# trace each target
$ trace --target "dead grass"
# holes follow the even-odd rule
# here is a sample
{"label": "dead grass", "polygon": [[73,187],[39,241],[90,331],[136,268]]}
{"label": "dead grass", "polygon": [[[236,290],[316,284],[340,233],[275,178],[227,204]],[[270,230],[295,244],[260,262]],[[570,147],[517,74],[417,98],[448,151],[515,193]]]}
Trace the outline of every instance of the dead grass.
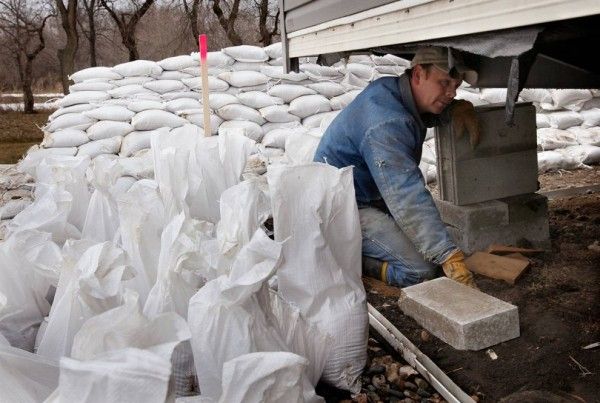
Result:
{"label": "dead grass", "polygon": [[42,111],[32,114],[24,114],[20,112],[6,111],[0,113],[0,164],[14,163],[18,161],[28,148],[35,144],[40,143],[43,138],[43,133],[37,126],[43,126],[47,121],[49,114],[53,111]]}
{"label": "dead grass", "polygon": [[34,145],[39,143],[39,141],[34,142],[20,142],[0,143],[0,164],[12,164],[18,162],[20,158],[24,155],[29,148]]}

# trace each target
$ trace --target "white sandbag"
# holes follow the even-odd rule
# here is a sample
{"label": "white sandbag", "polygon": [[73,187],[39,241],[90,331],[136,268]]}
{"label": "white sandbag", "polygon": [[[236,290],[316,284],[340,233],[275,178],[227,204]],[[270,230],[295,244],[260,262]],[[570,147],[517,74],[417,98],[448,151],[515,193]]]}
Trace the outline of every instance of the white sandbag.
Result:
{"label": "white sandbag", "polygon": [[270,79],[265,75],[256,71],[234,71],[232,72],[227,72],[219,74],[218,78],[227,82],[232,86],[237,87],[247,87],[260,85],[265,83]]}
{"label": "white sandbag", "polygon": [[43,127],[43,131],[52,133],[59,130],[66,129],[76,129],[85,130],[97,121],[80,113],[67,113],[69,114],[64,114],[54,119],[50,123]]}
{"label": "white sandbag", "polygon": [[52,121],[58,117],[70,113],[78,113],[95,109],[97,107],[90,104],[79,104],[57,109],[56,111],[49,115],[48,120]]}
{"label": "white sandbag", "polygon": [[186,98],[179,98],[166,102],[166,109],[171,112],[174,113],[187,109],[202,109],[202,104],[198,99]]}
{"label": "white sandbag", "polygon": [[106,100],[110,98],[109,93],[104,91],[81,91],[66,95],[58,101],[58,105],[62,108],[63,107],[67,107],[73,105],[79,104],[94,103],[98,103]]}
{"label": "white sandbag", "polygon": [[343,79],[340,83],[344,87],[346,91],[355,90],[361,90],[365,88],[369,84],[369,80],[364,80],[351,73],[347,73]]}
{"label": "white sandbag", "polygon": [[60,372],[59,387],[47,402],[51,403],[70,402],[95,403],[110,402],[129,402],[162,403],[166,401],[171,367],[170,361],[151,351],[132,348],[128,348],[108,353],[95,360],[87,361],[81,361],[64,357],[60,362]]}
{"label": "white sandbag", "polygon": [[374,63],[370,55],[366,54],[353,54],[348,57],[348,63],[359,63],[369,65],[373,65]]}
{"label": "white sandbag", "polygon": [[10,219],[13,218],[33,202],[29,199],[14,199],[10,200],[0,207],[0,220]]}
{"label": "white sandbag", "polygon": [[321,95],[306,95],[297,98],[291,101],[288,112],[302,118],[322,112],[326,112],[331,111],[331,106],[329,100],[325,97]]}
{"label": "white sandbag", "polygon": [[326,116],[324,116],[320,123],[319,128],[322,133],[324,133],[332,122],[336,118],[340,111],[331,111],[333,112],[328,112]]}
{"label": "white sandbag", "polygon": [[260,145],[257,145],[258,151],[259,154],[265,157],[266,157],[267,162],[271,161],[273,159],[283,158],[285,154],[283,148],[267,147],[262,144],[258,144]]}
{"label": "white sandbag", "polygon": [[44,401],[58,385],[59,379],[59,369],[57,361],[47,359],[15,347],[0,345],[0,390],[3,392],[1,398],[3,402],[36,403]]}
{"label": "white sandbag", "polygon": [[188,67],[197,66],[199,62],[192,57],[193,56],[187,55],[183,55],[177,56],[167,58],[162,60],[157,63],[163,70],[172,71],[181,70]]}
{"label": "white sandbag", "polygon": [[110,81],[110,83],[118,87],[128,86],[133,85],[142,85],[148,82],[154,81],[154,78],[150,77],[124,77],[123,79]]}
{"label": "white sandbag", "polygon": [[[239,253],[228,276],[221,276],[209,282],[192,297],[189,305],[188,322],[192,335],[191,344],[200,388],[204,396],[215,399],[221,395],[221,377],[224,363],[232,359],[251,352],[270,351],[286,351],[283,340],[274,327],[270,325],[264,311],[267,307],[259,303],[258,294],[268,295],[267,280],[275,271],[281,255],[281,245],[269,239],[263,231],[259,230],[253,236],[251,240]],[[223,334],[223,329],[227,329],[227,333]]]}
{"label": "white sandbag", "polygon": [[131,176],[137,179],[152,179],[154,176],[154,169],[152,155],[149,149],[142,149],[128,158],[118,158],[118,164],[123,168],[123,175]]}
{"label": "white sandbag", "polygon": [[272,66],[283,66],[283,59],[281,56],[280,58],[274,59],[268,61],[268,64]]}
{"label": "white sandbag", "polygon": [[289,134],[286,138],[285,147],[286,153],[286,157],[290,164],[302,164],[312,162],[314,158],[315,153],[320,141],[320,137],[315,136],[307,132],[301,132],[297,131]]}
{"label": "white sandbag", "polygon": [[119,74],[124,77],[139,76],[155,76],[160,74],[163,69],[156,62],[147,60],[137,60],[120,64],[113,67],[113,71]]}
{"label": "white sandbag", "polygon": [[173,128],[181,126],[187,123],[186,120],[172,113],[162,110],[145,110],[138,113],[132,118],[131,124],[136,131],[145,130],[154,130],[163,127],[169,127]]}
{"label": "white sandbag", "polygon": [[281,42],[277,42],[272,44],[271,44],[263,48],[265,52],[268,56],[271,59],[275,59],[281,57],[282,57],[282,44]]}
{"label": "white sandbag", "polygon": [[538,149],[544,151],[548,150],[552,150],[560,148],[564,148],[570,146],[578,144],[577,139],[575,134],[569,131],[559,129],[549,128],[542,129],[537,129],[537,139]]}
{"label": "white sandbag", "polygon": [[107,82],[82,82],[69,86],[69,93],[85,91],[107,91],[112,89],[116,86]]}
{"label": "white sandbag", "polygon": [[394,65],[375,65],[374,69],[380,77],[381,76],[400,76],[406,71],[407,67]]}
{"label": "white sandbag", "polygon": [[261,180],[258,179],[244,181],[231,187],[223,192],[220,199],[220,213],[221,219],[218,224],[216,234],[220,253],[228,257],[232,261],[243,247],[250,242],[253,235],[270,216],[270,201],[268,195],[261,190]]}
{"label": "white sandbag", "polygon": [[307,87],[314,90],[321,95],[328,97],[326,98],[331,98],[342,94],[346,92],[345,88],[339,83],[323,81],[323,82],[312,83],[307,85]]}
{"label": "white sandbag", "polygon": [[545,128],[549,128],[551,127],[550,120],[547,114],[540,113],[536,113],[536,126],[538,129]]}
{"label": "white sandbag", "polygon": [[[203,134],[205,133],[204,122],[204,117],[203,113],[195,113],[193,114],[185,115],[185,118],[191,123],[203,129]],[[210,135],[214,135],[218,134],[218,130],[220,126],[224,121],[218,115],[210,114],[209,118],[210,122]]]}
{"label": "white sandbag", "polygon": [[376,72],[373,67],[364,64],[358,63],[348,63],[346,66],[346,72],[350,73],[363,80],[372,81],[376,76]]}
{"label": "white sandbag", "polygon": [[553,106],[556,108],[562,108],[574,111],[578,111],[582,108],[583,104],[593,98],[591,92],[586,89],[551,89],[550,92],[552,99]]}
{"label": "white sandbag", "polygon": [[352,168],[339,169],[325,164],[310,163],[305,165],[271,167],[267,174],[272,200],[275,240],[284,241],[282,252],[283,262],[277,272],[279,293],[284,299],[297,306],[308,321],[315,324],[323,332],[333,337],[330,352],[323,373],[323,380],[340,388],[356,392],[360,389],[360,375],[367,360],[368,318],[365,293],[361,278],[361,247],[362,241],[353,183]]}
{"label": "white sandbag", "polygon": [[[574,159],[576,165],[572,168],[578,168],[583,166],[581,165],[596,165],[600,163],[600,147],[592,145],[579,145],[575,146],[571,146],[563,149],[557,150],[559,152],[568,160]],[[570,169],[565,167],[564,169]]]}
{"label": "white sandbag", "polygon": [[284,123],[296,121],[300,121],[299,117],[288,112],[289,108],[287,105],[272,105],[260,109],[260,113],[265,120],[269,122]]}
{"label": "white sandbag", "polygon": [[160,75],[156,76],[157,81],[158,80],[178,80],[180,81],[185,78],[192,78],[193,76],[194,75],[190,74],[180,71],[163,71]]}
{"label": "white sandbag", "polygon": [[[229,87],[229,84],[225,81],[216,77],[208,76],[209,91],[222,92],[226,91]],[[195,78],[182,79],[182,81],[188,88],[198,90],[202,90],[202,79],[199,77],[193,77]]]}
{"label": "white sandbag", "polygon": [[437,163],[436,154],[436,150],[435,139],[432,139],[425,141],[422,148],[421,160],[431,165],[435,165]]}
{"label": "white sandbag", "polygon": [[594,97],[583,104],[581,110],[586,110],[594,108],[600,108],[600,97]]}
{"label": "white sandbag", "polygon": [[77,153],[77,156],[88,156],[92,158],[102,154],[115,154],[119,151],[122,141],[121,137],[113,137],[89,142],[80,146]]}
{"label": "white sandbag", "polygon": [[107,120],[116,121],[129,122],[135,114],[134,112],[123,106],[115,105],[104,105],[100,107],[83,113],[84,115],[97,120]]}
{"label": "white sandbag", "polygon": [[269,57],[263,48],[255,46],[247,45],[238,45],[240,46],[235,46],[223,48],[222,51],[225,54],[229,56],[237,61],[244,62],[258,62],[267,61]]}
{"label": "white sandbag", "polygon": [[316,395],[314,388],[307,379],[306,370],[309,364],[307,359],[296,354],[285,352],[256,352],[242,355],[227,362],[223,365],[222,382],[222,393],[218,402],[237,403],[251,402],[276,403],[284,401],[290,403],[311,403],[324,402],[324,399]]}
{"label": "white sandbag", "polygon": [[338,114],[337,110],[332,112],[323,112],[312,115],[302,119],[302,125],[309,129],[320,127],[323,120],[332,116],[334,117]]}
{"label": "white sandbag", "polygon": [[302,127],[300,122],[296,121],[292,122],[286,123],[276,123],[268,122],[263,125],[262,126],[262,130],[265,134],[269,132],[270,131],[277,129],[291,129],[295,128]]}
{"label": "white sandbag", "polygon": [[250,121],[261,125],[265,123],[265,119],[261,115],[261,113],[254,109],[240,104],[228,104],[218,109],[215,113],[223,119],[228,121],[232,120],[245,121]]}
{"label": "white sandbag", "polygon": [[520,92],[519,97],[522,101],[527,102],[531,102],[539,104],[542,103],[548,103],[552,102],[552,97],[548,89],[529,89],[525,88]]}
{"label": "white sandbag", "polygon": [[132,279],[126,282],[126,287],[131,288],[137,291],[141,304],[145,303],[148,293],[156,282],[159,257],[161,246],[161,235],[164,225],[164,205],[160,196],[158,184],[154,180],[142,179],[134,184],[127,193],[117,196],[117,204],[120,223],[120,229],[122,248],[127,253],[135,275]]}
{"label": "white sandbag", "polygon": [[220,108],[226,105],[233,104],[237,104],[241,101],[234,95],[222,93],[210,93],[209,96],[209,104],[211,109],[215,110]]}
{"label": "white sandbag", "polygon": [[59,130],[51,133],[47,133],[44,137],[43,143],[41,143],[43,147],[47,148],[60,147],[77,147],[88,142],[90,140],[86,132],[82,130],[78,129],[69,128],[67,129]]}
{"label": "white sandbag", "polygon": [[580,114],[583,120],[582,127],[585,128],[591,127],[600,126],[600,108],[592,108],[590,109],[581,111]]}
{"label": "white sandbag", "polygon": [[563,165],[564,156],[560,152],[556,151],[542,151],[537,154],[538,165],[538,169],[539,173],[542,173],[555,170],[562,169]]}
{"label": "white sandbag", "polygon": [[271,66],[269,65],[261,67],[260,72],[264,74],[270,78],[278,80],[284,80],[294,82],[300,82],[304,81],[308,79],[307,75],[301,72],[293,72],[293,71],[286,73],[283,72],[283,68],[280,66]]}
{"label": "white sandbag", "polygon": [[[207,53],[207,65],[210,67],[224,67],[231,66],[236,60],[221,51],[213,51]],[[195,51],[191,56],[199,62],[199,54]]]}
{"label": "white sandbag", "polygon": [[197,92],[188,90],[189,91],[183,91],[167,92],[166,94],[162,94],[161,99],[165,101],[172,101],[172,100],[184,98],[193,99],[197,101],[200,101],[201,96],[202,95]]}
{"label": "white sandbag", "polygon": [[169,92],[182,91],[188,88],[181,81],[177,80],[170,80],[162,79],[164,80],[159,80],[147,82],[148,83],[143,84],[143,87],[152,91],[162,94]]}
{"label": "white sandbag", "polygon": [[331,66],[324,66],[314,63],[308,63],[304,64],[301,64],[299,68],[301,72],[304,72],[310,79],[315,81],[336,80],[336,79],[340,80],[343,78],[343,74],[342,69]]}
{"label": "white sandbag", "polygon": [[262,144],[267,147],[274,147],[282,149],[285,149],[286,138],[290,135],[307,133],[306,128],[302,127],[298,127],[292,129],[284,128],[271,130],[265,134],[262,140]]}
{"label": "white sandbag", "polygon": [[595,127],[585,128],[582,126],[578,127],[572,127],[566,130],[575,135],[577,142],[581,145],[589,145],[600,146],[600,127]]}
{"label": "white sandbag", "polygon": [[340,110],[344,108],[353,101],[356,96],[362,91],[360,90],[353,90],[339,96],[333,97],[330,101],[331,109],[336,110]]}
{"label": "white sandbag", "polygon": [[122,304],[122,281],[132,277],[131,269],[127,264],[127,258],[123,251],[110,243],[106,242],[89,247],[83,254],[71,271],[63,271],[49,316],[46,331],[37,351],[39,355],[57,360],[64,356],[70,356],[73,339],[85,321],[92,317]]}
{"label": "white sandbag", "polygon": [[395,65],[399,66],[410,67],[410,60],[405,59],[391,54],[387,54],[383,56],[370,55],[373,61],[376,65]]}
{"label": "white sandbag", "polygon": [[106,67],[91,67],[76,72],[68,77],[68,78],[76,83],[84,82],[83,81],[91,79],[107,79],[114,80],[122,78],[122,75],[116,72],[112,68]]}
{"label": "white sandbag", "polygon": [[[0,335],[14,347],[32,352],[33,350],[37,331],[40,324],[50,310],[50,305],[46,298],[51,282],[44,274],[50,275],[52,268],[60,264],[61,258],[60,248],[51,240],[51,234],[33,230],[24,229],[14,233],[4,241],[0,245],[0,292],[4,297],[3,306],[0,312]],[[39,208],[38,212],[43,213]]]}
{"label": "white sandbag", "polygon": [[248,138],[258,142],[262,139],[263,135],[263,131],[260,125],[254,122],[248,121],[225,121],[218,127],[218,131],[219,135],[223,135],[225,133],[238,133]]}
{"label": "white sandbag", "polygon": [[[270,66],[267,63],[263,62],[240,62],[236,61],[231,67],[231,71],[238,72],[248,71],[259,72],[261,71],[261,68]],[[220,74],[225,72],[221,72],[217,74]]]}
{"label": "white sandbag", "polygon": [[74,156],[78,151],[77,147],[55,148],[36,148],[39,146],[34,146],[29,149],[27,155],[18,164],[18,171],[34,176],[39,163],[45,158],[53,156]]}
{"label": "white sandbag", "polygon": [[488,103],[505,103],[506,101],[507,92],[506,88],[482,88],[481,91],[481,99]]}
{"label": "white sandbag", "polygon": [[315,90],[299,85],[287,84],[282,84],[271,87],[267,92],[267,94],[282,99],[285,103],[289,103],[293,100],[301,96],[306,95],[313,95],[317,93]]}
{"label": "white sandbag", "polygon": [[566,129],[570,127],[582,125],[583,119],[579,113],[571,111],[559,111],[557,112],[553,112],[548,114],[549,121],[552,128],[562,129]]}
{"label": "white sandbag", "polygon": [[283,99],[271,96],[263,92],[257,91],[249,91],[237,95],[239,102],[251,108],[258,109],[263,108],[268,106],[279,105],[283,105]]}
{"label": "white sandbag", "polygon": [[154,91],[149,90],[145,88],[139,84],[132,84],[130,85],[125,85],[108,91],[111,97],[116,98],[130,98],[134,97],[136,98],[143,95],[148,95],[155,94]]}
{"label": "white sandbag", "polygon": [[137,100],[128,102],[127,107],[130,110],[137,113],[142,111],[154,109],[155,110],[163,110],[167,108],[164,103],[159,101],[143,100]]}
{"label": "white sandbag", "polygon": [[114,137],[121,137],[133,131],[132,125],[127,122],[119,121],[103,120],[95,123],[86,130],[90,140],[100,140],[109,138]]}

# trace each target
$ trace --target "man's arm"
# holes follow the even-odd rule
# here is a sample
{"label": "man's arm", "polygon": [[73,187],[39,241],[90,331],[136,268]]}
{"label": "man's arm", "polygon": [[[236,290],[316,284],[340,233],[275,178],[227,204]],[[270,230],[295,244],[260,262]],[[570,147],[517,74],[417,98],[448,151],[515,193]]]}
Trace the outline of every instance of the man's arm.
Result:
{"label": "man's arm", "polygon": [[450,255],[458,249],[451,239],[440,217],[431,195],[427,189],[417,162],[414,157],[418,139],[417,130],[410,119],[400,118],[384,122],[368,130],[361,145],[361,152],[384,200],[396,222],[413,243],[419,252],[428,260],[441,265]]}

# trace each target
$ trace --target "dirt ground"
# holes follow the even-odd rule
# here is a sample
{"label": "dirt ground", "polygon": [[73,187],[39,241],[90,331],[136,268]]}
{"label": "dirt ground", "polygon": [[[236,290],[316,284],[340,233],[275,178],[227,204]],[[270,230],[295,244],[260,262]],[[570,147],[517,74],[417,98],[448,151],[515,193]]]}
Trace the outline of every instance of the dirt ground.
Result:
{"label": "dirt ground", "polygon": [[53,111],[42,111],[32,114],[24,114],[20,112],[6,111],[0,111],[0,164],[7,164],[17,162],[30,146],[41,143],[44,133],[38,128],[47,122],[49,114]]}
{"label": "dirt ground", "polygon": [[[566,401],[583,402],[600,402],[600,347],[584,351],[583,347],[600,340],[600,207],[600,191],[596,190],[581,195],[558,197],[549,201],[549,217],[552,249],[534,258],[531,269],[513,286],[501,281],[476,275],[476,281],[481,290],[500,299],[516,305],[519,310],[521,337],[492,347],[498,358],[494,361],[483,351],[458,351],[433,336],[426,342],[421,337],[422,329],[415,321],[401,313],[396,304],[397,296],[386,296],[381,287],[367,286],[368,300],[442,369],[467,393],[476,394],[485,402],[495,402],[515,392],[543,390],[561,394]],[[548,174],[540,176],[542,192],[565,188],[600,184],[600,168]],[[549,401],[547,397],[540,400],[509,400],[516,402]]]}

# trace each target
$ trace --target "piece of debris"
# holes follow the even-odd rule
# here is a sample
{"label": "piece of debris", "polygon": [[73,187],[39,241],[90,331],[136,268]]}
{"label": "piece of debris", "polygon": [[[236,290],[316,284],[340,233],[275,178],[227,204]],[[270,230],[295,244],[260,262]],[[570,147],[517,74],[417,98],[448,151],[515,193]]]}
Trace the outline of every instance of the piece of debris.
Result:
{"label": "piece of debris", "polygon": [[498,359],[498,355],[496,354],[494,350],[490,349],[488,349],[487,348],[486,353],[492,360],[496,360]]}
{"label": "piece of debris", "polygon": [[587,249],[592,251],[600,253],[600,243],[599,241],[595,241],[595,242],[587,247]]}
{"label": "piece of debris", "polygon": [[431,339],[431,337],[430,333],[425,330],[422,330],[420,336],[422,341],[427,342]]}
{"label": "piece of debris", "polygon": [[541,253],[545,251],[542,249],[537,249],[516,247],[499,244],[490,244],[486,250],[487,253],[498,255],[504,255],[512,253],[520,253],[524,255],[529,255]]}
{"label": "piece of debris", "polygon": [[600,347],[600,342],[594,342],[596,343],[592,343],[581,348],[586,350],[593,349],[599,347]]}
{"label": "piece of debris", "polygon": [[576,365],[580,371],[580,375],[583,377],[588,376],[586,375],[591,375],[594,374],[590,371],[584,366],[576,360],[570,355],[569,356],[569,357]]}
{"label": "piece of debris", "polygon": [[529,260],[525,261],[521,259],[504,256],[500,256],[484,252],[475,252],[472,256],[468,257],[465,262],[469,270],[492,278],[504,280],[513,286],[518,279],[530,266]]}

